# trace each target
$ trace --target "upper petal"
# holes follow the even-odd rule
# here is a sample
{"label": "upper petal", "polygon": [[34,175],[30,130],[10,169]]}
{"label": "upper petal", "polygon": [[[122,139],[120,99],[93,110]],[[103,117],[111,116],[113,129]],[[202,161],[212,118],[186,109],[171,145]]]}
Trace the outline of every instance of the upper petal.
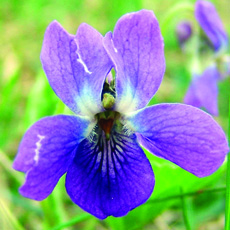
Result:
{"label": "upper petal", "polygon": [[81,140],[88,134],[89,120],[78,117],[59,115],[58,116],[48,117],[42,119],[31,126],[24,136],[19,148],[19,150],[13,165],[14,169],[25,172],[26,174],[26,180],[24,184],[20,189],[21,194],[26,197],[37,200],[41,200],[47,197],[52,191],[59,179],[66,171],[73,159],[76,148]]}
{"label": "upper petal", "polygon": [[141,144],[154,154],[158,156],[173,162],[179,166],[199,177],[207,176],[216,171],[220,167],[224,160],[229,148],[227,142],[224,132],[211,116],[201,110],[191,106],[180,104],[162,104],[154,106],[148,107],[131,116],[127,117],[129,126],[138,133],[138,138]]}
{"label": "upper petal", "polygon": [[41,59],[43,67],[51,86],[55,92],[70,109],[76,113],[86,115],[90,115],[95,114],[103,110],[101,103],[101,94],[104,81],[107,74],[110,71],[112,64],[108,56],[103,47],[101,34],[87,24],[81,24],[78,29],[76,36],[68,34],[61,26],[58,22],[54,21],[48,27],[45,34],[41,55]]}
{"label": "upper petal", "polygon": [[218,80],[220,77],[219,71],[214,67],[210,67],[205,70],[201,76],[195,75],[195,76],[192,80],[191,84],[185,96],[184,103],[192,105],[200,108],[202,107],[206,109],[209,113],[214,115],[218,115]]}
{"label": "upper petal", "polygon": [[221,48],[227,48],[228,44],[228,37],[221,20],[217,12],[215,7],[211,2],[202,0],[198,0],[195,5],[195,15],[196,19],[206,34],[209,39],[212,43],[214,47],[215,51],[217,51]]}
{"label": "upper petal", "polygon": [[137,143],[135,134],[129,135],[125,135],[124,130],[113,129],[110,140],[108,142],[102,132],[98,132],[98,136],[95,136],[94,140],[90,140],[86,139],[80,143],[73,163],[67,171],[66,180],[66,188],[69,195],[73,201],[83,209],[97,217],[103,219],[111,215],[118,217],[126,214],[131,210],[146,201],[152,193],[154,184],[154,175],[150,164],[143,151]]}
{"label": "upper petal", "polygon": [[116,90],[117,94],[116,103],[116,110],[122,112],[130,112],[144,107],[156,92],[162,80],[165,69],[164,49],[163,39],[161,35],[158,23],[156,18],[152,11],[142,10],[138,12],[127,14],[119,19],[115,27],[113,35],[111,33],[107,33],[104,40],[104,45],[109,55],[115,66],[116,72]]}

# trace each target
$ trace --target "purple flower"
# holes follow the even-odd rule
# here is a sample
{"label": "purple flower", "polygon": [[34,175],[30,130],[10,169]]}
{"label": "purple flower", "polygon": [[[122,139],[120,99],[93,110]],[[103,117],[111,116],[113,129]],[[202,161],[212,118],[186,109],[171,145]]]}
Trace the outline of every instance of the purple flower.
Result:
{"label": "purple flower", "polygon": [[[211,114],[218,115],[218,105],[217,101],[218,93],[218,81],[226,77],[229,73],[228,69],[229,69],[230,62],[228,61],[222,60],[224,56],[219,58],[219,63],[216,63],[214,67],[213,64],[205,69],[202,74],[194,73],[192,81],[190,86],[185,96],[184,101],[186,103],[200,108],[202,107],[207,110]],[[216,53],[217,52],[227,50],[228,44],[228,37],[220,18],[213,4],[207,1],[202,0],[198,0],[195,5],[195,15],[196,19],[210,41]]]}
{"label": "purple flower", "polygon": [[192,26],[190,22],[188,21],[183,21],[179,23],[178,22],[176,29],[176,34],[181,48],[183,48],[184,45],[187,41],[192,35]]}
{"label": "purple flower", "polygon": [[[26,173],[26,181],[19,191],[23,196],[37,200],[43,200],[51,193],[61,176],[66,173],[66,186],[67,192],[72,200],[83,209],[101,219],[105,218],[110,215],[117,216],[122,216],[147,200],[153,191],[154,185],[154,176],[151,166],[142,149],[141,145],[157,156],[173,162],[186,170],[199,177],[207,176],[216,171],[223,162],[228,149],[226,138],[224,133],[218,124],[206,113],[189,105],[177,104],[162,104],[146,107],[149,101],[156,92],[162,80],[165,68],[163,41],[157,20],[151,11],[143,10],[138,12],[127,14],[118,20],[113,35],[110,31],[104,38],[94,29],[85,23],[80,25],[76,35],[70,35],[56,22],[51,23],[46,32],[41,55],[42,64],[51,86],[58,96],[76,115],[74,116],[60,115],[44,118],[34,124],[26,133],[20,145],[18,154],[14,162],[15,169]],[[105,80],[112,68],[116,70],[115,88],[112,79]]]}
{"label": "purple flower", "polygon": [[220,51],[218,50],[222,49],[226,50],[228,46],[228,37],[221,20],[218,14],[214,5],[210,2],[202,0],[198,0],[195,5],[195,15],[196,19],[212,44],[215,50],[216,51]]}
{"label": "purple flower", "polygon": [[220,76],[219,72],[216,67],[212,66],[208,68],[200,75],[194,73],[193,78],[188,90],[185,96],[184,101],[187,105],[188,104],[201,108],[202,107],[206,109],[209,113],[217,116],[218,114],[218,104],[217,100],[218,94],[218,87],[217,83]]}

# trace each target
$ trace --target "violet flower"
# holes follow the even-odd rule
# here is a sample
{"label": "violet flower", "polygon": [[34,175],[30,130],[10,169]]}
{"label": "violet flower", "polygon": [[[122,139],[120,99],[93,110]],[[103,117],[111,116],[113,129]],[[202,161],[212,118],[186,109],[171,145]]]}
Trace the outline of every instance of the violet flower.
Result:
{"label": "violet flower", "polygon": [[[185,103],[199,108],[203,107],[208,112],[213,115],[218,115],[218,100],[217,102],[218,94],[218,81],[226,77],[229,73],[230,65],[230,61],[227,62],[220,57],[219,64],[221,67],[223,66],[222,70],[218,69],[219,66],[215,63],[213,66],[213,63],[204,70],[203,73],[193,73],[192,80],[191,84],[185,96],[184,101]],[[195,15],[196,19],[211,43],[213,47],[215,54],[221,54],[222,52],[227,50],[228,44],[228,37],[220,18],[213,4],[207,1],[202,0],[198,0],[195,5]]]}
{"label": "violet flower", "polygon": [[[127,14],[118,20],[113,35],[110,31],[104,38],[94,29],[85,23],[80,25],[76,35],[70,35],[56,22],[52,22],[46,32],[41,55],[42,64],[51,86],[58,96],[76,115],[59,115],[44,118],[32,125],[26,133],[20,145],[18,154],[14,162],[15,169],[26,173],[26,181],[19,191],[23,196],[37,200],[43,200],[51,193],[61,176],[66,173],[66,189],[72,201],[88,212],[101,219],[111,215],[117,217],[122,216],[147,200],[150,196],[154,187],[154,175],[149,161],[142,150],[141,145],[157,156],[173,162],[186,170],[199,177],[208,176],[217,170],[223,162],[228,149],[226,138],[224,132],[211,116],[194,107],[181,104],[162,104],[146,107],[149,101],[156,92],[162,80],[165,68],[163,41],[157,20],[151,11],[143,10],[139,12]],[[116,69],[116,80],[115,89],[111,79],[107,82],[106,78],[112,68]]]}

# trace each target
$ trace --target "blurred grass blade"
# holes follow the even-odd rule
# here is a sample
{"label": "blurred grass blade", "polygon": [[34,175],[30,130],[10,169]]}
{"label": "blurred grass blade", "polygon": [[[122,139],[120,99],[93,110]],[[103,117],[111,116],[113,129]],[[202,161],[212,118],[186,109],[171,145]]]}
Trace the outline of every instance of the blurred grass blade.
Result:
{"label": "blurred grass blade", "polygon": [[160,24],[161,30],[161,32],[164,38],[166,35],[166,33],[169,25],[174,17],[177,18],[178,18],[178,14],[180,14],[186,12],[191,12],[193,15],[194,11],[194,4],[186,2],[181,3],[181,2],[171,8],[165,15]]}
{"label": "blurred grass blade", "polygon": [[142,205],[146,205],[160,202],[169,201],[174,199],[178,199],[182,197],[180,196],[183,195],[185,197],[195,196],[203,194],[207,194],[219,192],[225,192],[226,188],[224,187],[219,187],[221,188],[216,188],[204,190],[200,190],[198,191],[185,193],[178,195],[173,195],[161,198],[153,199],[152,199],[148,201],[144,204]]}
{"label": "blurred grass blade", "polygon": [[55,226],[56,225],[60,225],[67,220],[67,214],[65,209],[64,204],[62,193],[63,189],[65,184],[64,177],[61,177],[56,186],[53,192],[44,200],[40,202],[44,215],[43,228],[45,229],[49,229]]}
{"label": "blurred grass blade", "polygon": [[5,169],[7,173],[11,174],[16,181],[20,184],[22,183],[24,179],[24,175],[20,174],[12,168],[12,161],[8,158],[7,154],[0,149],[0,165]]}
{"label": "blurred grass blade", "polygon": [[191,227],[191,223],[190,219],[189,212],[190,207],[189,207],[187,198],[183,195],[183,190],[181,187],[181,200],[183,215],[184,222],[186,229],[186,230],[190,230],[192,229]]}
{"label": "blurred grass blade", "polygon": [[56,106],[59,101],[58,97],[57,97],[48,83],[45,75],[41,70],[36,77],[36,81],[34,82],[33,86],[30,90],[24,116],[25,122],[25,127],[27,128],[35,122],[41,118],[45,116],[49,116],[54,114],[56,107]]}
{"label": "blurred grass blade", "polygon": [[[226,197],[225,214],[225,230],[229,230],[230,228],[230,156],[228,153],[227,160],[227,167],[226,184]],[[229,122],[228,126],[229,124],[228,131],[228,142],[230,145],[230,96],[229,98]]]}
{"label": "blurred grass blade", "polygon": [[4,229],[11,230],[9,229],[20,230],[24,230],[24,229],[17,220],[7,206],[4,200],[0,198],[0,213],[2,221],[1,222],[0,228],[4,230]]}
{"label": "blurred grass blade", "polygon": [[72,226],[76,224],[86,220],[92,217],[90,214],[86,213],[82,214],[74,218],[67,222],[61,224],[51,229],[52,230],[58,230],[65,229],[67,227]]}

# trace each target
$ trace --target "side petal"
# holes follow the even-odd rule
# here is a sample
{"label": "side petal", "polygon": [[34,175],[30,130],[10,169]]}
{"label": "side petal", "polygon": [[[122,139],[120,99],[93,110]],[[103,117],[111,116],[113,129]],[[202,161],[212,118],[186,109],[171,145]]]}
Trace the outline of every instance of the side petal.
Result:
{"label": "side petal", "polygon": [[19,148],[19,151],[13,164],[13,168],[26,173],[26,180],[24,184],[20,189],[21,194],[26,197],[37,200],[43,200],[51,193],[59,179],[66,172],[74,157],[74,150],[87,134],[89,125],[89,121],[78,117],[59,115],[58,116],[48,117],[42,119],[31,126],[24,136]]}
{"label": "side petal", "polygon": [[218,80],[220,77],[219,71],[214,67],[210,67],[205,70],[201,76],[195,76],[193,79],[188,91],[185,96],[184,102],[193,106],[200,108],[202,107],[206,109],[210,114],[214,115],[218,115]]}
{"label": "side petal", "polygon": [[193,174],[199,177],[208,176],[217,170],[222,164],[229,149],[225,135],[221,128],[210,115],[194,107],[181,104],[161,104],[154,106],[148,107],[128,117],[128,125],[137,132],[138,138],[141,144],[151,152],[156,155],[174,163]]}
{"label": "side petal", "polygon": [[107,33],[104,40],[104,45],[109,55],[115,66],[116,72],[116,90],[117,94],[116,103],[116,110],[120,112],[127,112],[134,111],[143,107],[148,104],[149,101],[158,89],[163,77],[165,69],[164,48],[163,39],[160,32],[158,21],[152,11],[142,10],[138,12],[127,14],[119,19],[115,27],[113,36],[111,33]]}
{"label": "side petal", "polygon": [[104,49],[102,42],[102,35],[87,24],[81,24],[78,29],[76,36],[68,34],[61,26],[58,22],[54,21],[48,27],[45,34],[41,55],[41,59],[44,70],[51,86],[60,99],[74,112],[78,114],[89,115],[95,114],[103,110],[101,103],[101,93],[105,78],[112,67],[112,64],[107,54]]}
{"label": "side petal", "polygon": [[228,45],[228,37],[221,20],[217,12],[215,7],[211,2],[202,0],[198,0],[195,5],[195,15],[196,19],[206,34],[209,39],[212,43],[214,47],[215,51],[217,51],[221,48],[227,49]]}
{"label": "side petal", "polygon": [[67,171],[66,182],[66,189],[71,199],[84,210],[90,213],[98,218],[103,219],[110,215],[118,217],[124,215],[128,212],[146,201],[152,193],[154,185],[154,175],[150,164],[143,151],[136,142],[136,137],[134,134],[130,136],[125,135],[124,132],[118,132],[113,130],[113,132],[109,141],[100,133],[93,142],[86,139],[80,143],[73,163]]}

